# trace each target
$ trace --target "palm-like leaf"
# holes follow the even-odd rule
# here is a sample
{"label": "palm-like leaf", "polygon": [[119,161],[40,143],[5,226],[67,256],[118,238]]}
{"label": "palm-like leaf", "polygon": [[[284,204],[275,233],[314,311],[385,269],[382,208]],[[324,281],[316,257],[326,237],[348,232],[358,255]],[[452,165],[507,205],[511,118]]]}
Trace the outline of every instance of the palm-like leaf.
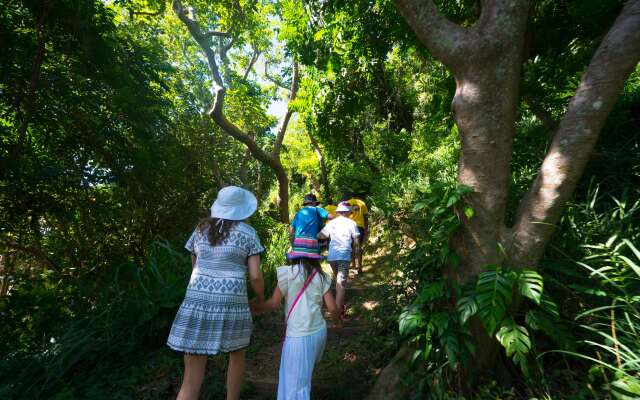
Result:
{"label": "palm-like leaf", "polygon": [[501,270],[496,268],[480,274],[476,285],[476,299],[479,311],[479,315],[485,327],[490,335],[493,335],[499,325],[506,315],[507,307],[511,300],[514,281],[514,276],[510,273],[506,273]]}
{"label": "palm-like leaf", "polygon": [[460,299],[457,303],[457,310],[459,314],[460,320],[461,325],[464,325],[469,318],[474,315],[478,312],[478,305],[474,297],[468,296]]}
{"label": "palm-like leaf", "polygon": [[513,361],[519,365],[523,372],[527,373],[527,362],[526,355],[531,351],[531,343],[528,330],[524,327],[515,323],[515,322],[512,318],[508,318],[503,322],[499,331],[497,332],[496,337],[505,349],[508,357],[512,357]]}
{"label": "palm-like leaf", "polygon": [[535,271],[529,270],[524,270],[519,273],[518,278],[518,290],[523,296],[532,300],[537,304],[539,304],[542,296],[543,288],[543,279],[541,275]]}

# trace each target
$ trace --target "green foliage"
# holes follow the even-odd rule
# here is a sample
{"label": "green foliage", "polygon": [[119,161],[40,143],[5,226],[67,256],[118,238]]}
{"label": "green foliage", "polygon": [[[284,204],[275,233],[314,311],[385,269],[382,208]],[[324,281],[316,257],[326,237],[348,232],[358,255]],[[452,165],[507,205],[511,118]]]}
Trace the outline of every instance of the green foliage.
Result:
{"label": "green foliage", "polygon": [[[489,335],[494,335],[504,348],[507,354],[521,369],[523,373],[528,374],[528,362],[527,357],[532,349],[532,341],[528,329],[516,322],[525,314],[524,322],[533,330],[540,330],[544,324],[544,330],[550,332],[558,328],[558,316],[554,302],[543,294],[543,277],[535,271],[529,270],[511,270],[490,266],[488,270],[479,274],[474,289],[466,291],[466,295],[457,301],[457,310],[460,315],[460,320],[463,325],[474,315],[478,315]],[[523,307],[517,294],[532,301],[531,307]],[[535,318],[542,319],[542,324]]]}
{"label": "green foliage", "polygon": [[532,347],[529,333],[526,328],[518,324],[511,318],[507,318],[502,324],[496,335],[496,337],[500,343],[505,348],[507,357],[512,357],[513,361],[517,364],[525,374],[528,374],[527,357]]}
{"label": "green foliage", "polygon": [[[0,313],[7,324],[1,324],[0,336],[3,347],[0,368],[0,394],[4,398],[26,399],[49,398],[61,393],[66,393],[73,398],[105,398],[107,392],[111,398],[126,398],[133,395],[136,381],[118,388],[112,393],[114,382],[125,379],[148,379],[135,373],[140,366],[135,360],[146,360],[149,352],[164,344],[176,310],[184,295],[190,263],[186,254],[176,252],[165,242],[157,242],[153,246],[148,259],[143,267],[131,263],[120,266],[107,276],[101,276],[96,286],[87,281],[80,282],[80,287],[93,290],[68,296],[69,285],[49,284],[60,280],[52,270],[45,280],[35,285],[31,284],[28,277],[14,286],[12,296],[3,298],[0,304]],[[54,310],[61,307],[60,296],[66,299],[66,315],[55,314],[49,324],[32,325],[30,330],[25,329],[24,322],[30,320],[41,320],[40,316],[29,311],[35,309]]]}
{"label": "green foliage", "polygon": [[270,294],[277,282],[277,267],[281,266],[286,264],[286,252],[290,250],[290,243],[288,226],[264,214],[252,219],[255,221],[253,225],[262,241],[266,251],[261,256],[261,267],[265,280],[265,291]]}
{"label": "green foliage", "polygon": [[589,352],[580,353],[572,352],[568,353],[594,362],[596,367],[606,370],[610,378],[603,383],[603,388],[617,399],[630,399],[640,397],[640,350],[637,345],[640,341],[640,299],[637,295],[640,284],[640,251],[627,239],[623,239],[613,236],[604,243],[588,246],[595,251],[578,264],[590,272],[590,277],[598,281],[609,294],[608,299],[610,304],[590,309],[576,316],[576,320],[582,322],[581,326],[587,333],[586,339],[582,341]]}

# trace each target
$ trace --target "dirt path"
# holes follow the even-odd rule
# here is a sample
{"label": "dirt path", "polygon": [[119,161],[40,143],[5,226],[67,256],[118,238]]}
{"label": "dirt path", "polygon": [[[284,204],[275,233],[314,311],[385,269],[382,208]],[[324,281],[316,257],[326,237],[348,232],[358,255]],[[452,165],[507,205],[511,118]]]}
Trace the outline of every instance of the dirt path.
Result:
{"label": "dirt path", "polygon": [[[322,359],[314,371],[312,399],[316,400],[361,399],[365,398],[376,376],[393,354],[395,349],[394,343],[387,337],[393,337],[388,330],[396,330],[396,324],[389,321],[388,303],[383,302],[391,294],[391,288],[378,267],[378,260],[368,257],[365,261],[365,272],[359,275],[351,270],[347,292],[347,303],[351,305],[348,312],[349,319],[345,324],[344,330],[339,334],[333,328],[329,328],[327,345]],[[278,372],[284,327],[282,310],[256,318],[253,343],[248,351],[247,360],[246,387],[243,391],[242,399],[261,400],[275,399],[277,390]]]}

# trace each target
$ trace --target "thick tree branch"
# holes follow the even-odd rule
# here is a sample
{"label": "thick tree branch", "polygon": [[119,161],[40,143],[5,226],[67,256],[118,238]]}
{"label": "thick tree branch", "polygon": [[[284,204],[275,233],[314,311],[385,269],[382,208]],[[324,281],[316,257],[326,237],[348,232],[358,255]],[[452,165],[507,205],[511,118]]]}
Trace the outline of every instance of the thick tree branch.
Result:
{"label": "thick tree branch", "polygon": [[231,37],[230,33],[226,32],[214,31],[210,31],[206,33],[203,36],[208,38],[213,37],[222,37],[226,38]]}
{"label": "thick tree branch", "polygon": [[220,72],[215,59],[215,53],[207,42],[207,39],[196,22],[190,19],[185,13],[180,1],[173,0],[173,8],[177,16],[187,27],[191,35],[203,51],[207,59],[210,71],[213,77],[212,88],[214,95],[214,103],[209,114],[226,133],[245,144],[257,160],[271,165],[273,161],[270,156],[259,147],[253,138],[228,120],[223,111],[224,99],[226,92]]}
{"label": "thick tree branch", "polygon": [[290,91],[287,111],[284,116],[280,124],[274,145],[273,155],[276,157],[280,154],[282,143],[289,123],[294,111],[291,107],[291,103],[296,98],[299,86],[299,68],[297,63],[294,59],[293,64],[293,76]]}
{"label": "thick tree branch", "polygon": [[537,177],[527,194],[523,198],[516,216],[510,249],[511,261],[515,265],[525,267],[533,267],[541,256],[560,216],[565,203],[572,194],[592,151],[608,115],[614,106],[625,81],[636,66],[640,58],[640,0],[632,0],[627,3],[597,50],[582,78],[580,85],[572,99],[553,139],[548,153],[544,160]]}
{"label": "thick tree branch", "polygon": [[215,94],[219,90],[224,91],[224,85],[215,58],[215,54],[208,42],[208,37],[204,35],[201,29],[196,22],[187,16],[183,7],[179,0],[174,0],[172,6],[175,13],[181,21],[185,24],[191,35],[205,54],[213,80],[213,90]]}
{"label": "thick tree branch", "polygon": [[470,42],[470,34],[467,29],[450,21],[442,15],[432,0],[394,0],[396,6],[399,11],[404,17],[422,44],[430,50],[434,56],[451,68],[455,70],[455,65],[463,59]]}
{"label": "thick tree branch", "polygon": [[219,37],[220,43],[218,47],[218,51],[220,58],[221,59],[223,63],[228,64],[229,62],[228,56],[228,52],[235,43],[235,38],[233,38],[226,44],[223,43],[223,37]]}

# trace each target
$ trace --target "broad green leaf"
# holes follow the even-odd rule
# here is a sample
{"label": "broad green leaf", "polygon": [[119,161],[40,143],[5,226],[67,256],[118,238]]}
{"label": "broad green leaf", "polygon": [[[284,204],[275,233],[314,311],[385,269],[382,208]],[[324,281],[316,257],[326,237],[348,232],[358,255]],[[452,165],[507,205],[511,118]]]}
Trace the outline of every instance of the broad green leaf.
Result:
{"label": "broad green leaf", "polygon": [[518,287],[520,294],[532,300],[537,304],[541,303],[540,302],[543,290],[543,280],[542,276],[535,271],[529,270],[524,270],[519,273],[518,280]]}
{"label": "broad green leaf", "polygon": [[476,286],[476,301],[478,305],[479,315],[485,327],[490,335],[493,335],[498,326],[505,317],[508,304],[511,302],[512,292],[514,282],[512,274],[505,273],[501,270],[496,268],[482,273],[478,276],[478,280]]}
{"label": "broad green leaf", "polygon": [[401,335],[405,335],[409,334],[413,332],[418,328],[424,326],[423,314],[419,307],[411,305],[402,312],[399,317],[399,331]]}
{"label": "broad green leaf", "polygon": [[446,206],[448,208],[452,206],[459,201],[459,196],[456,194],[452,194],[448,199]]}
{"label": "broad green leaf", "polygon": [[524,327],[515,323],[515,321],[511,318],[504,319],[504,321],[498,332],[496,333],[496,337],[503,347],[505,348],[507,356],[511,357],[515,363],[519,365],[524,374],[528,374],[527,360],[526,356],[531,351],[531,343],[528,330]]}
{"label": "broad green leaf", "polygon": [[412,210],[414,212],[416,212],[421,210],[428,206],[426,204],[422,202],[419,202],[415,204]]}
{"label": "broad green leaf", "polygon": [[421,303],[432,301],[438,299],[444,295],[444,283],[441,279],[437,281],[433,282],[423,286],[420,291],[419,295],[419,299]]}
{"label": "broad green leaf", "polygon": [[449,324],[450,316],[448,312],[438,312],[431,314],[429,321],[431,326],[433,326],[437,331],[441,335],[448,330]]}
{"label": "broad green leaf", "polygon": [[496,335],[496,337],[505,349],[508,356],[515,354],[516,352],[526,354],[531,350],[531,344],[529,334],[526,328],[515,323],[515,321],[511,318],[506,318]]}
{"label": "broad green leaf", "polygon": [[460,299],[457,303],[457,310],[459,314],[461,324],[464,325],[469,318],[474,315],[478,312],[478,306],[476,302],[475,298],[468,296]]}

